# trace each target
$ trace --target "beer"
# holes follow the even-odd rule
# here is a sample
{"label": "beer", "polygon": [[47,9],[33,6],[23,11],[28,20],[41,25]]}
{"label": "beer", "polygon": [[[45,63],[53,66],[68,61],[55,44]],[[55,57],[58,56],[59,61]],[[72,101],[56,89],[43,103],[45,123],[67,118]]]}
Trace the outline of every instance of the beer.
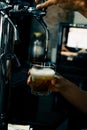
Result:
{"label": "beer", "polygon": [[32,68],[30,71],[32,79],[31,88],[33,94],[43,94],[41,95],[45,94],[48,94],[49,92],[49,88],[51,85],[51,81],[55,74],[55,72],[52,68],[43,66],[44,67],[38,67],[40,68],[36,67]]}

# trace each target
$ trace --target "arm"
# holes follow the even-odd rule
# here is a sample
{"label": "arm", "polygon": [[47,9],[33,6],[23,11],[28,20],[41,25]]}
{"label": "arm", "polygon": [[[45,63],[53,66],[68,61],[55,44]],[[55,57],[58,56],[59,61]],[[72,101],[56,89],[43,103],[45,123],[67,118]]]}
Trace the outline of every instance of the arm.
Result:
{"label": "arm", "polygon": [[[67,9],[73,11],[71,10],[75,11],[78,11],[79,12],[86,17],[87,17],[87,0],[48,0],[43,3],[39,4],[37,4],[36,8],[37,7],[39,9],[53,5],[56,5],[61,7],[62,8]],[[38,3],[39,1],[41,0],[34,0]]]}
{"label": "arm", "polygon": [[[55,77],[51,82],[52,85],[49,87],[49,91],[56,92],[60,93],[62,96],[72,104],[82,111],[86,113],[87,113],[87,91],[82,90],[81,91],[77,85],[76,87],[76,85],[65,78],[58,74],[56,75],[55,76]],[[29,86],[32,81],[30,74],[27,80],[27,83]]]}
{"label": "arm", "polygon": [[73,83],[61,76],[57,75],[56,74],[56,79],[54,80],[52,80],[52,85],[53,85],[50,89],[50,91],[58,92],[71,103],[82,111],[86,113],[87,113],[87,91],[81,90]]}

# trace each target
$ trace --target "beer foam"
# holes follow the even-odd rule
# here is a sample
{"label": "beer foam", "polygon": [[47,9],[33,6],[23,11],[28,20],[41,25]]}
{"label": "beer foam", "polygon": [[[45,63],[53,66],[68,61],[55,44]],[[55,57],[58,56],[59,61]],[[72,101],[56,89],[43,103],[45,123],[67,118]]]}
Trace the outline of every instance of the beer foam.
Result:
{"label": "beer foam", "polygon": [[30,71],[31,75],[36,76],[53,76],[55,73],[56,72],[52,69],[48,68],[44,68],[40,69],[32,68]]}

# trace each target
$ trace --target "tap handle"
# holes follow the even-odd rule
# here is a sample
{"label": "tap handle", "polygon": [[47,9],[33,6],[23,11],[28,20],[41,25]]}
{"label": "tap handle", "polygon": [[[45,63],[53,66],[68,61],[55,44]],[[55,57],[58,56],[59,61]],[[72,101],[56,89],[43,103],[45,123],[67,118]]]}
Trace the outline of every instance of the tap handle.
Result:
{"label": "tap handle", "polygon": [[42,10],[37,9],[34,7],[29,7],[28,10],[28,12],[32,15],[36,17],[39,16],[45,16],[46,14],[47,13]]}

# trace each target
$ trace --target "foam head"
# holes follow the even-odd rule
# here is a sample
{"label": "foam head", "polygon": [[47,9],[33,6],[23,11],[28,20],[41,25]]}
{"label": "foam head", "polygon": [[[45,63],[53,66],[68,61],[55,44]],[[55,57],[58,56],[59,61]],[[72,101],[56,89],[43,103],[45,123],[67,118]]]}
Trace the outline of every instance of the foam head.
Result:
{"label": "foam head", "polygon": [[31,75],[34,76],[54,76],[55,72],[53,69],[49,68],[43,68],[39,69],[35,68],[32,68],[30,71]]}

